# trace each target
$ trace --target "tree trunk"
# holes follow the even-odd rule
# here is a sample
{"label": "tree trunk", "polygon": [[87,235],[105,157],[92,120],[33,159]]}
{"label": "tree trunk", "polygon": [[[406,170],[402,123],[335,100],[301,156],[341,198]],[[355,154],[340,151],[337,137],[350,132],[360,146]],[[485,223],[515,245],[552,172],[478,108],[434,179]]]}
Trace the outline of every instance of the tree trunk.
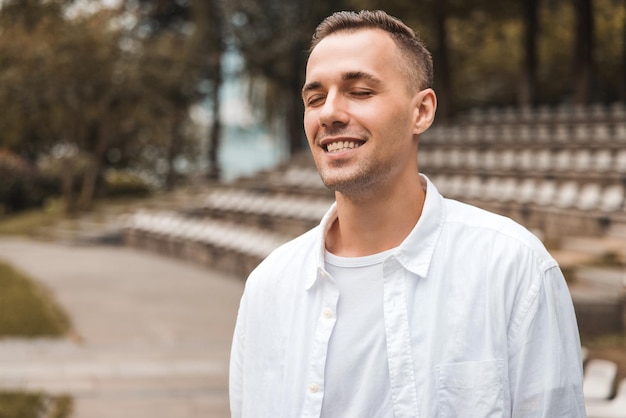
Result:
{"label": "tree trunk", "polygon": [[212,99],[211,97],[213,114],[209,137],[208,160],[208,170],[207,177],[212,180],[219,180],[221,176],[221,167],[218,155],[221,144],[222,126],[220,117],[221,109],[220,91],[223,82],[222,71],[222,62],[224,51],[224,39],[223,16],[220,10],[219,0],[210,0],[204,5],[208,7],[201,12],[208,15],[210,24],[209,33],[211,52],[213,58],[210,64],[212,68],[210,70],[213,84]]}
{"label": "tree trunk", "polygon": [[575,0],[576,24],[575,35],[576,33],[574,72],[574,96],[573,100],[575,104],[588,104],[591,98],[591,93],[593,73],[593,35],[594,33],[592,0]]}
{"label": "tree trunk", "polygon": [[102,165],[101,159],[96,156],[90,156],[88,167],[86,168],[85,175],[82,182],[80,196],[79,196],[77,208],[81,211],[87,211],[91,209],[93,204],[98,178],[99,177]]}
{"label": "tree trunk", "polygon": [[304,136],[303,121],[304,107],[301,95],[301,90],[304,83],[305,77],[306,55],[302,52],[308,49],[301,40],[294,44],[291,55],[293,59],[292,65],[293,71],[290,82],[287,85],[290,91],[287,92],[286,103],[286,114],[287,132],[289,144],[289,155],[293,156],[301,151],[305,148],[307,143]]}
{"label": "tree trunk", "polygon": [[175,187],[178,180],[174,165],[175,160],[182,148],[182,139],[180,135],[181,123],[178,114],[173,122],[170,143],[167,150],[167,164],[168,169],[165,181],[165,189],[168,191],[172,191]]}
{"label": "tree trunk", "polygon": [[75,165],[72,157],[61,158],[61,188],[64,204],[64,211],[67,216],[73,216],[76,212],[76,203],[74,197],[74,187]]}
{"label": "tree trunk", "polygon": [[303,119],[303,104],[300,96],[293,93],[288,93],[287,101],[288,101],[286,110],[287,114],[287,133],[289,140],[289,155],[293,156],[306,148],[306,141],[304,140]]}
{"label": "tree trunk", "polygon": [[219,161],[218,155],[221,142],[221,136],[222,126],[220,117],[221,103],[220,96],[219,98],[222,81],[220,68],[219,67],[213,80],[212,105],[213,114],[209,137],[208,160],[208,170],[207,177],[212,180],[219,180],[221,176],[221,167]]}
{"label": "tree trunk", "polygon": [[213,90],[211,93],[211,101],[213,109],[213,119],[211,122],[211,129],[209,133],[208,167],[207,178],[211,180],[219,180],[222,175],[222,168],[219,161],[219,153],[222,137],[222,121],[220,115],[222,106],[222,102],[220,98],[220,92],[222,85],[222,59],[224,52],[222,44],[214,46],[220,50],[215,51],[215,61],[211,63],[214,66],[211,77],[213,82]]}
{"label": "tree trunk", "polygon": [[[626,102],[626,14],[623,14],[623,20],[622,24],[623,30],[622,37],[623,35],[622,44],[622,76],[621,81],[622,83],[621,88],[621,92],[620,97],[621,101]],[[623,7],[626,8],[626,0],[625,0]]]}
{"label": "tree trunk", "polygon": [[450,73],[448,37],[446,24],[448,15],[448,7],[447,0],[438,0],[436,4],[435,16],[437,40],[437,52],[434,56],[435,83],[438,100],[437,110],[438,118],[445,120],[452,116],[451,80]]}
{"label": "tree trunk", "polygon": [[86,143],[93,145],[88,149],[84,149],[84,154],[88,161],[84,176],[78,201],[78,209],[81,211],[87,211],[92,208],[98,185],[104,165],[105,154],[114,136],[113,129],[115,122],[110,113],[114,112],[113,104],[104,107],[103,111],[105,115],[98,123],[91,126],[87,135],[90,140]]}
{"label": "tree trunk", "polygon": [[524,41],[523,45],[524,53],[524,58],[522,80],[519,98],[519,105],[523,107],[533,107],[536,103],[536,89],[537,67],[537,47],[538,25],[538,12],[539,0],[522,0],[523,13],[524,17]]}

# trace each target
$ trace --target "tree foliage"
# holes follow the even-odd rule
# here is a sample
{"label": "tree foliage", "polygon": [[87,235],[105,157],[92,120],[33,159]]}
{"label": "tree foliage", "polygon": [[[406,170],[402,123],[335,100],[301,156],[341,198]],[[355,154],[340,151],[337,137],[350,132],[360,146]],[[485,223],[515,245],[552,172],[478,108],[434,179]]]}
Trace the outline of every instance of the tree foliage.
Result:
{"label": "tree foliage", "polygon": [[[222,82],[222,58],[226,45],[226,30],[223,23],[224,19],[220,0],[125,0],[125,7],[139,9],[139,25],[140,31],[149,43],[165,36],[174,36],[185,43],[181,47],[186,49],[184,57],[176,57],[178,67],[183,69],[178,80],[188,87],[186,96],[178,98],[181,110],[186,111],[189,104],[202,98],[207,100],[212,110],[211,130],[208,140],[209,146],[207,158],[209,178],[219,178],[221,170],[217,156],[221,133],[221,122],[219,118],[221,106],[219,92]],[[178,135],[185,120],[179,118],[170,146],[169,155],[172,159],[178,152],[183,138]],[[170,187],[174,185],[174,180],[170,174],[167,179],[167,183]]]}
{"label": "tree foliage", "polygon": [[236,46],[245,59],[246,70],[251,82],[251,96],[256,108],[260,109],[267,122],[279,119],[285,123],[290,152],[295,153],[305,146],[302,125],[303,104],[300,95],[300,91],[303,84],[308,47],[313,30],[322,19],[333,12],[347,8],[345,1],[334,1],[296,0],[292,1],[272,0],[235,0],[224,3],[225,14]]}
{"label": "tree foliage", "polygon": [[[556,104],[566,103],[610,102],[624,98],[617,94],[626,90],[626,30],[625,4],[618,0],[578,0],[574,3],[564,0],[504,0],[497,2],[486,0],[427,0],[420,2],[405,0],[347,0],[335,3],[325,2],[266,0],[233,0],[228,9],[234,35],[246,61],[248,73],[258,78],[255,93],[265,99],[257,102],[269,116],[277,115],[287,119],[288,126],[297,127],[301,122],[300,107],[294,105],[299,95],[298,76],[304,72],[302,53],[316,24],[336,9],[382,9],[400,18],[417,31],[426,42],[433,55],[435,66],[435,87],[439,100],[438,118],[475,106]],[[288,129],[292,143],[299,143],[302,129]]]}
{"label": "tree foliage", "polygon": [[[199,143],[189,140],[188,129],[190,107],[200,102],[212,104],[213,118],[208,159],[213,175],[219,174],[217,151],[220,143],[219,98],[222,54],[227,46],[236,48],[243,57],[253,105],[271,123],[284,125],[292,154],[304,147],[300,91],[304,78],[309,39],[317,23],[336,10],[383,9],[405,21],[423,37],[433,54],[440,118],[474,106],[546,104],[596,102],[608,103],[626,98],[626,4],[621,0],[499,0],[425,0],[421,2],[392,0],[122,0],[118,9],[71,15],[67,12],[75,0],[3,0],[0,5],[0,142],[1,147],[33,164],[45,159],[61,179],[68,210],[88,208],[101,190],[105,171],[110,167],[144,169],[171,188],[179,180],[175,164],[183,158],[196,162]],[[96,5],[98,0],[82,0]]]}
{"label": "tree foliage", "polygon": [[0,11],[0,107],[4,110],[0,122],[0,147],[8,148],[33,162],[46,156],[58,163],[49,165],[58,171],[68,212],[89,208],[101,187],[106,168],[123,166],[139,169],[147,169],[173,188],[176,178],[174,163],[184,154],[197,155],[197,151],[184,133],[190,106],[202,100],[210,91],[202,81],[209,79],[216,71],[203,39],[199,39],[194,27],[181,24],[174,29],[160,30],[162,21],[155,9],[125,4],[117,10],[102,10],[69,18],[66,12],[71,1],[55,0],[7,1],[3,2]]}
{"label": "tree foliage", "polygon": [[[119,96],[127,93],[112,76],[117,59],[116,34],[106,30],[107,19],[100,16],[66,25],[63,16],[61,2],[41,2],[30,1],[21,4],[22,8],[15,3],[3,10],[2,17],[3,35],[0,39],[0,61],[4,62],[0,77],[0,101],[6,117],[0,119],[1,141],[21,154],[33,159],[58,144],[68,144],[81,152],[91,163],[82,183],[83,187],[80,195],[81,205],[88,206],[104,153],[114,137],[110,125],[104,122],[103,118],[114,118]],[[74,200],[67,189],[68,210],[74,209]],[[69,170],[72,164],[68,164],[64,167]]]}

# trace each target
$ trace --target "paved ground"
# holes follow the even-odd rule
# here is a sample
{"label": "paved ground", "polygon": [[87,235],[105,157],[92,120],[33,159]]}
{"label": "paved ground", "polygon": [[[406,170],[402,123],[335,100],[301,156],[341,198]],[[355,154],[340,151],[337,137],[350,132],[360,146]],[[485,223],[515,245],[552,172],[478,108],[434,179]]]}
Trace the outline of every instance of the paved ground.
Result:
{"label": "paved ground", "polygon": [[15,239],[0,239],[0,257],[39,281],[53,294],[72,319],[77,336],[69,339],[28,341],[18,340],[0,341],[0,387],[39,389],[52,393],[69,393],[75,397],[75,418],[189,418],[193,417],[214,418],[228,417],[227,375],[229,350],[236,313],[243,286],[241,279],[157,255],[123,247],[91,246],[75,246]]}

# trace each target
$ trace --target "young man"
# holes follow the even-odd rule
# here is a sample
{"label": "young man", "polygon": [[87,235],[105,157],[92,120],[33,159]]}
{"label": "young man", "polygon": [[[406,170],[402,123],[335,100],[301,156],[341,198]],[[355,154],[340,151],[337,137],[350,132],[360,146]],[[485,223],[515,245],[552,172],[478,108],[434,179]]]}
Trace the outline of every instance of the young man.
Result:
{"label": "young man", "polygon": [[231,354],[230,390],[232,417],[276,418],[281,417],[520,417],[571,418],[584,416],[580,344],[571,298],[557,264],[533,235],[511,220],[442,197],[431,182],[419,173],[416,159],[419,135],[433,123],[436,106],[430,54],[409,27],[382,12],[336,13],[320,24],[313,37],[302,94],[305,106],[304,126],[314,160],[325,185],[335,191],[336,201],[318,227],[274,251],[249,277],[241,303]]}

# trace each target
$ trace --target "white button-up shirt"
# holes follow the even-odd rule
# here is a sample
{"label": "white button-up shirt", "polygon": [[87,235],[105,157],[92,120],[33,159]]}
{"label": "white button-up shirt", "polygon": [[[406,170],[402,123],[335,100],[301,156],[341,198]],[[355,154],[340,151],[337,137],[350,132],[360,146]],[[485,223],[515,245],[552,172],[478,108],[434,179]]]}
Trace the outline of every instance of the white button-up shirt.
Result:
{"label": "white button-up shirt", "polygon": [[[572,418],[585,416],[582,388],[582,368],[579,337],[571,298],[561,271],[538,239],[524,228],[509,219],[442,197],[432,183],[422,177],[427,193],[421,218],[404,242],[387,256],[382,267],[384,328],[393,413],[396,418],[413,417],[493,417]],[[230,397],[232,417],[237,418],[321,417],[325,390],[326,364],[340,296],[336,284],[324,267],[324,237],[337,215],[334,205],[317,227],[274,251],[249,277],[241,302],[232,347],[230,370]],[[355,392],[351,404],[375,398],[378,394]],[[344,352],[345,361],[358,362],[351,352]],[[346,383],[351,383],[352,376],[344,376]]]}

